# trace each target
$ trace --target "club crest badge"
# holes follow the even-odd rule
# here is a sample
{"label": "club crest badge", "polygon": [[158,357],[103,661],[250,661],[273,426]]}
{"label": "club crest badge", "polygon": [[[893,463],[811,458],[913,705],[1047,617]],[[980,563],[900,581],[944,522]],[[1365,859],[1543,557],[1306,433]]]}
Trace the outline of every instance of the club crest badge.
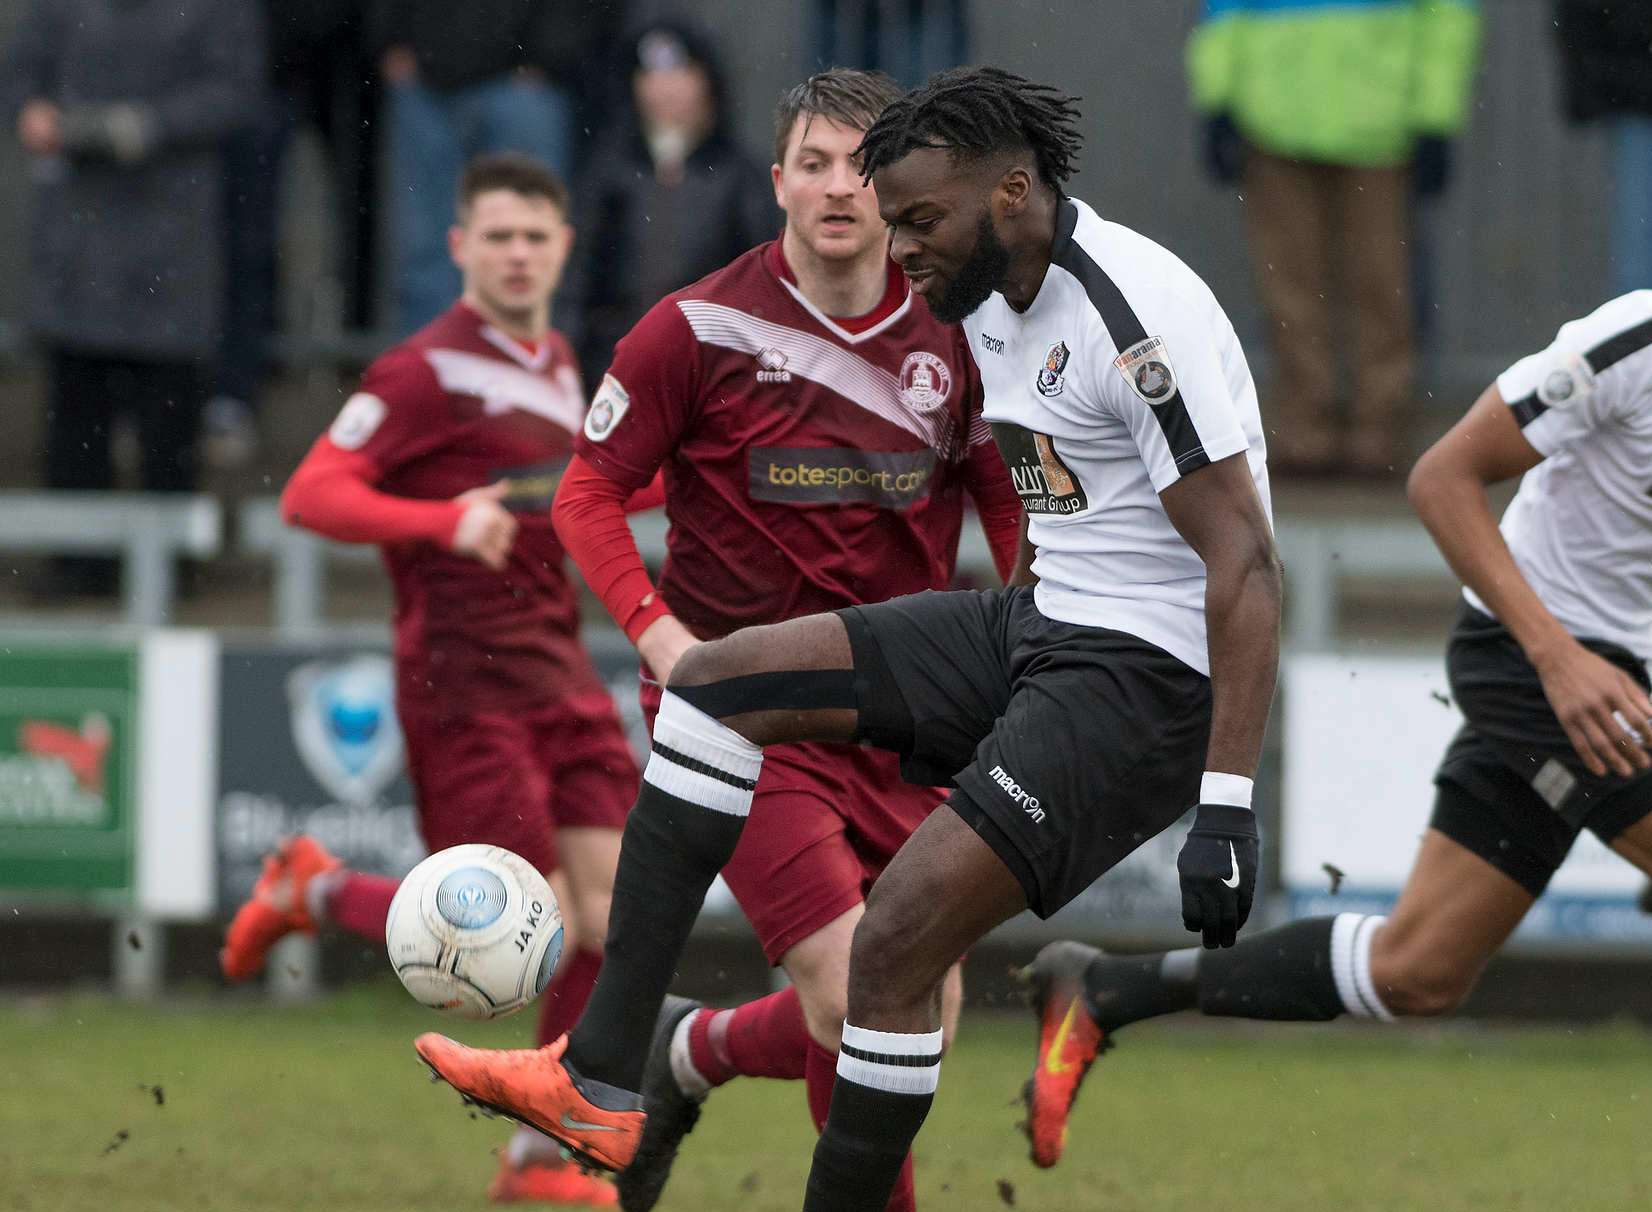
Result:
{"label": "club crest badge", "polygon": [[1036,386],[1039,393],[1047,397],[1053,397],[1061,394],[1064,389],[1064,371],[1070,357],[1070,350],[1064,341],[1058,341],[1047,351],[1043,367],[1038,373],[1036,380]]}
{"label": "club crest badge", "polygon": [[941,358],[926,351],[913,351],[907,355],[900,369],[899,377],[902,400],[917,413],[926,413],[942,407],[950,395],[952,378],[950,370]]}
{"label": "club crest badge", "polygon": [[1113,362],[1134,393],[1149,406],[1163,404],[1177,392],[1177,386],[1174,371],[1163,339],[1157,336],[1145,338],[1120,354]]}
{"label": "club crest badge", "polygon": [[316,781],[343,804],[372,804],[402,770],[404,746],[394,707],[394,677],[389,659],[377,654],[308,662],[293,670],[287,680],[292,735],[299,754]]}

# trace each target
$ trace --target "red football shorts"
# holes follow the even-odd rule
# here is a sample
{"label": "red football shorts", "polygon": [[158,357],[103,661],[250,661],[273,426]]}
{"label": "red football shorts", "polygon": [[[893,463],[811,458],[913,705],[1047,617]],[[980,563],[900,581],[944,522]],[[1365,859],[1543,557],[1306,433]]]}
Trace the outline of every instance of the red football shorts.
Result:
{"label": "red football shorts", "polygon": [[[809,743],[767,747],[751,810],[734,856],[721,873],[758,936],[770,965],[777,965],[790,948],[864,901],[870,887],[913,831],[944,798],[943,790],[904,783],[895,754],[854,745]],[[650,731],[660,702],[661,688],[646,679],[641,686],[641,706]]]}
{"label": "red football shorts", "polygon": [[573,827],[621,828],[638,792],[639,771],[613,705],[605,691],[580,693],[542,707],[510,711],[445,714],[397,701],[424,842],[432,852],[462,843],[483,843],[506,847],[548,873],[558,866],[554,829]]}

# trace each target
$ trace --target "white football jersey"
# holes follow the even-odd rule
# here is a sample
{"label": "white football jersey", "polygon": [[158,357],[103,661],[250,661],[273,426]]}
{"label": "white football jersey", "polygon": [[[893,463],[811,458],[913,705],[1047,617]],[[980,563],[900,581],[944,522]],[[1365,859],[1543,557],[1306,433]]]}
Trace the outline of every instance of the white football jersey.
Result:
{"label": "white football jersey", "polygon": [[984,409],[1028,515],[1030,540],[1036,546],[1037,606],[1047,618],[1122,631],[1146,640],[1208,676],[1204,564],[1171,523],[1157,495],[1185,475],[1223,458],[1245,452],[1258,495],[1272,520],[1264,441],[1254,384],[1232,325],[1206,284],[1171,252],[1128,228],[1104,220],[1081,201],[1061,200],[1051,266],[1030,308],[1017,314],[997,292],[964,323],[984,383]]}
{"label": "white football jersey", "polygon": [[[1652,290],[1639,290],[1610,301],[1588,316],[1563,325],[1549,348],[1524,358],[1498,377],[1497,385],[1528,441],[1545,459],[1525,474],[1500,528],[1523,574],[1549,611],[1572,635],[1616,642],[1644,660],[1652,658]],[[1475,608],[1491,613],[1473,592],[1464,593]]]}

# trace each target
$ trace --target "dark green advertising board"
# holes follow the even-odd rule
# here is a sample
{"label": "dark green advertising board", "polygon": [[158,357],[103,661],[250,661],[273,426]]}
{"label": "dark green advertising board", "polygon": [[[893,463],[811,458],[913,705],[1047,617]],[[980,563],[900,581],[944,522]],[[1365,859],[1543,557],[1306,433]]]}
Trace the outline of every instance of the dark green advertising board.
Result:
{"label": "dark green advertising board", "polygon": [[0,890],[45,896],[130,895],[134,880],[137,654],[134,648],[56,645],[34,647],[9,643],[0,648]]}

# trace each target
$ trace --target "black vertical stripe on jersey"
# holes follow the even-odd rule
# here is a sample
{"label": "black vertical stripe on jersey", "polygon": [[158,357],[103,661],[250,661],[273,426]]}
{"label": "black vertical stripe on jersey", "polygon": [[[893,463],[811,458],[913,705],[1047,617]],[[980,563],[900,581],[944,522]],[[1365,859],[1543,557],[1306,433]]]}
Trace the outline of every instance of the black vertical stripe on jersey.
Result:
{"label": "black vertical stripe on jersey", "polygon": [[1584,357],[1592,373],[1599,374],[1611,366],[1652,344],[1652,320],[1648,320],[1626,330],[1594,347]]}
{"label": "black vertical stripe on jersey", "polygon": [[[1063,198],[1060,204],[1055,240],[1052,249],[1052,262],[1073,275],[1083,286],[1092,305],[1096,309],[1120,353],[1147,339],[1148,333],[1117,285],[1073,238],[1079,213],[1071,200]],[[1206,465],[1210,462],[1179,388],[1163,403],[1149,406],[1163,433],[1179,473],[1183,475]]]}
{"label": "black vertical stripe on jersey", "polygon": [[1524,428],[1536,420],[1549,409],[1539,400],[1537,394],[1534,392],[1508,404],[1519,427]]}

